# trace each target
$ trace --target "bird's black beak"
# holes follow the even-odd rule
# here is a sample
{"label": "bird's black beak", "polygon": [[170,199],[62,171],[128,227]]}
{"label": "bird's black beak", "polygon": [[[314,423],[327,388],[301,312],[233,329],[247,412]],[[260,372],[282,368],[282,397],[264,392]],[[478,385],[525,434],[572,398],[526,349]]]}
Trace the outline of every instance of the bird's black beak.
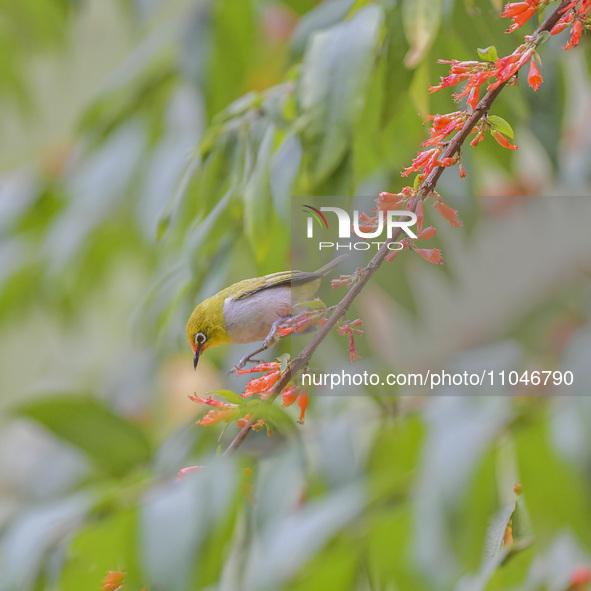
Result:
{"label": "bird's black beak", "polygon": [[196,370],[201,352],[202,348],[202,343],[199,343],[194,353],[194,369]]}

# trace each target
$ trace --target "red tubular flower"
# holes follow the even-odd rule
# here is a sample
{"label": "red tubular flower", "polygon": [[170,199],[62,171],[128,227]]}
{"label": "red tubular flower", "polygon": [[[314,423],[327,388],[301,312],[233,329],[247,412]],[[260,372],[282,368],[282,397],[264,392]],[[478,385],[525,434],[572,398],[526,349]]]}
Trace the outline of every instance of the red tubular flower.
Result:
{"label": "red tubular flower", "polygon": [[470,144],[472,147],[476,147],[484,138],[485,133],[484,129],[481,129],[476,132],[476,136],[471,140]]}
{"label": "red tubular flower", "polygon": [[[310,310],[287,319],[283,324],[278,327],[277,332],[277,336],[282,337],[293,333],[295,334],[299,334],[305,331],[310,327],[319,323],[328,310],[325,308],[320,308],[316,310]],[[282,366],[278,363],[274,363],[278,369]],[[258,371],[269,371],[264,369]],[[262,364],[266,366],[270,364]]]}
{"label": "red tubular flower", "polygon": [[530,66],[528,76],[528,82],[530,86],[536,91],[539,89],[540,85],[543,81],[542,77],[536,64],[535,59],[531,59]]}
{"label": "red tubular flower", "polygon": [[531,8],[530,4],[527,2],[517,2],[515,3],[509,3],[505,6],[504,10],[501,14],[501,17],[512,18],[523,13]]}
{"label": "red tubular flower", "polygon": [[362,322],[361,319],[357,319],[352,322],[348,322],[342,326],[338,327],[337,330],[338,334],[343,335],[347,335],[349,339],[349,361],[352,362],[359,360],[362,357],[358,354],[354,340],[354,332],[360,335],[363,334],[363,330],[352,328],[355,326],[361,326]]}
{"label": "red tubular flower", "polygon": [[239,429],[242,429],[247,424],[251,417],[250,413],[244,416],[236,421],[236,424]]}
{"label": "red tubular flower", "polygon": [[471,88],[467,102],[467,104],[471,107],[473,112],[475,111],[479,100],[480,92],[480,86],[476,86],[472,88]]}
{"label": "red tubular flower", "polygon": [[568,12],[562,16],[553,28],[551,29],[550,34],[555,35],[560,33],[566,29],[572,23],[574,16],[573,12]]}
{"label": "red tubular flower", "polygon": [[561,13],[565,13],[569,11],[571,11],[576,7],[578,0],[574,0],[560,10]]}
{"label": "red tubular flower", "polygon": [[309,402],[309,398],[308,395],[300,395],[297,400],[300,411],[299,423],[302,424],[304,423],[305,415],[305,411],[308,406]]}
{"label": "red tubular flower", "polygon": [[430,115],[426,118],[433,121],[433,123],[430,130],[429,130],[431,137],[422,144],[424,146],[433,146],[438,144],[454,131],[462,128],[467,116],[465,112],[458,112],[460,111],[443,115]]}
{"label": "red tubular flower", "polygon": [[495,65],[495,70],[496,82],[488,86],[489,91],[493,90],[503,83],[508,82],[515,73],[533,57],[534,53],[534,49],[524,44],[515,50],[511,55],[498,59]]}
{"label": "red tubular flower", "polygon": [[331,280],[331,285],[333,288],[347,286],[349,285],[350,277],[352,276],[348,275],[341,275],[339,279],[335,279]]}
{"label": "red tubular flower", "polygon": [[[367,233],[377,230],[379,223],[379,217],[377,216],[371,217],[363,212],[359,214],[359,221],[360,219],[359,227],[360,231]],[[352,224],[350,229],[355,230],[354,225]]]}
{"label": "red tubular flower", "polygon": [[424,217],[423,204],[423,200],[419,198],[415,212],[417,217],[417,228],[419,233],[422,231],[423,227]]}
{"label": "red tubular flower", "polygon": [[483,64],[476,61],[441,60],[438,60],[439,63],[447,63],[451,64],[450,69],[450,74],[446,77],[441,78],[441,83],[436,86],[431,86],[428,91],[432,93],[444,88],[456,85],[468,79],[476,72],[482,69],[483,67],[488,68],[488,64]]}
{"label": "red tubular flower", "polygon": [[390,193],[386,192],[381,192],[376,202],[377,207],[375,211],[381,210],[386,211],[395,209],[405,202],[407,197],[403,193],[395,194]]}
{"label": "red tubular flower", "polygon": [[439,130],[447,126],[454,121],[453,116],[455,114],[446,114],[442,115],[438,114],[434,115],[427,115],[425,119],[433,121],[432,126],[434,130]]}
{"label": "red tubular flower", "polygon": [[503,58],[498,58],[495,64],[495,76],[498,78],[507,79],[516,72],[515,65],[519,60],[522,54],[515,49],[515,52],[507,56],[501,57]]}
{"label": "red tubular flower", "polygon": [[[240,418],[236,421],[236,424],[239,429],[243,429],[248,423],[251,418],[251,413],[244,415],[244,417]],[[255,431],[259,431],[265,424],[263,419],[260,419],[251,425],[251,429]],[[269,432],[270,435],[273,432]]]}
{"label": "red tubular flower", "polygon": [[512,144],[499,132],[495,130],[492,130],[491,133],[495,140],[503,147],[513,150],[518,150],[518,147]]}
{"label": "red tubular flower", "polygon": [[400,252],[409,248],[409,243],[407,239],[404,239],[399,242],[402,244],[403,248],[398,250],[394,250],[389,253],[386,257],[386,260],[389,262],[393,261]]}
{"label": "red tubular flower", "polygon": [[433,264],[444,264],[444,262],[441,251],[440,249],[419,249],[415,248],[414,251],[418,253],[422,257],[429,262]]}
{"label": "red tubular flower", "polygon": [[298,397],[299,393],[299,389],[293,385],[289,385],[282,393],[283,407],[289,407],[295,402]]}
{"label": "red tubular flower", "polygon": [[281,367],[281,363],[277,361],[272,361],[274,362],[263,363],[248,369],[237,369],[235,373],[239,376],[239,375],[243,375],[247,373],[256,373],[265,372],[273,370],[279,370]]}
{"label": "red tubular flower", "polygon": [[465,170],[460,162],[459,167],[459,174],[460,178],[464,178],[467,176]]}
{"label": "red tubular flower", "polygon": [[443,167],[449,167],[455,165],[457,162],[457,157],[445,157],[447,158],[442,158],[440,161],[440,165]]}
{"label": "red tubular flower", "polygon": [[590,11],[591,13],[591,0],[582,0],[582,1],[579,7],[578,12],[579,18],[580,16],[582,20],[586,20],[589,16]]}
{"label": "red tubular flower", "polygon": [[456,75],[466,74],[470,74],[481,64],[477,61],[461,61],[453,59],[451,60],[438,60],[439,63],[447,63],[451,64],[450,73]]}
{"label": "red tubular flower", "polygon": [[294,332],[293,328],[290,326],[285,327],[280,325],[277,329],[277,337],[282,338]]}
{"label": "red tubular flower", "polygon": [[[473,74],[466,83],[461,91],[453,95],[454,100],[458,100],[467,96],[472,96],[473,108],[474,109],[478,102],[479,90],[472,92],[474,89],[479,89],[482,84],[491,78],[495,76],[496,70],[494,64],[486,63],[482,65],[483,70]],[[474,98],[476,99],[474,103]]]}
{"label": "red tubular flower", "polygon": [[273,371],[261,377],[249,381],[245,390],[241,396],[244,398],[252,396],[254,394],[258,394],[260,395],[268,393],[269,391],[279,379],[281,375],[281,371]]}
{"label": "red tubular flower", "polygon": [[224,409],[236,407],[237,405],[230,403],[216,400],[209,397],[206,399],[201,398],[196,395],[192,396],[189,396],[189,399],[197,403],[202,404],[206,404],[206,405],[221,409]]}
{"label": "red tubular flower", "polygon": [[240,409],[238,405],[231,403],[219,401],[211,398],[203,399],[195,395],[196,396],[188,396],[191,400],[200,404],[205,404],[215,408],[208,411],[197,424],[202,425],[210,425],[218,423],[222,421],[229,422],[233,420],[240,415]]}
{"label": "red tubular flower", "polygon": [[[333,280],[331,282],[331,287],[339,287],[344,286],[351,287],[359,281],[363,275],[364,269],[358,267],[353,273],[346,275],[341,275],[339,279]],[[324,315],[318,322],[319,326],[325,324],[327,320]]]}
{"label": "red tubular flower", "polygon": [[576,20],[573,25],[571,31],[570,39],[568,43],[562,49],[569,50],[572,48],[577,46],[580,40],[582,32],[582,23],[580,20]]}
{"label": "red tubular flower", "polygon": [[464,75],[450,75],[446,77],[442,77],[440,85],[430,86],[428,90],[431,93],[437,92],[437,91],[447,87],[454,86],[467,79],[469,75],[468,74]]}
{"label": "red tubular flower", "polygon": [[405,186],[398,195],[386,192],[381,192],[376,200],[376,206],[372,211],[376,212],[383,211],[385,212],[395,210],[404,207],[410,197],[415,195],[415,190],[411,187]]}
{"label": "red tubular flower", "polygon": [[434,206],[438,213],[448,221],[454,227],[459,227],[464,226],[462,222],[458,220],[458,211],[445,204],[441,199],[435,199]]}
{"label": "red tubular flower", "polygon": [[361,357],[358,352],[355,345],[353,333],[348,334],[349,340],[349,362],[353,362],[358,360],[362,358]]}
{"label": "red tubular flower", "polygon": [[425,174],[429,174],[434,167],[439,164],[438,158],[442,151],[442,147],[437,147],[422,152],[418,152],[418,156],[413,161],[410,167],[404,167],[404,172],[401,173],[402,176],[407,176],[414,172],[421,171]]}
{"label": "red tubular flower", "polygon": [[432,238],[437,234],[436,230],[433,226],[429,226],[431,227],[426,228],[418,233],[417,238],[419,240],[424,240]]}
{"label": "red tubular flower", "polygon": [[512,32],[527,22],[535,13],[538,10],[541,0],[529,0],[525,2],[508,3],[505,7],[505,9],[501,16],[511,18],[513,19],[513,23],[506,32],[508,33]]}
{"label": "red tubular flower", "polygon": [[225,422],[229,422],[235,419],[240,413],[240,409],[238,407],[234,408],[221,410],[210,410],[201,420],[196,423],[202,425],[211,425],[216,424],[223,421]]}
{"label": "red tubular flower", "polygon": [[354,332],[359,333],[357,334],[362,334],[362,330],[353,329],[352,327],[352,323],[348,322],[338,327],[337,330],[338,334],[343,335],[348,335]]}

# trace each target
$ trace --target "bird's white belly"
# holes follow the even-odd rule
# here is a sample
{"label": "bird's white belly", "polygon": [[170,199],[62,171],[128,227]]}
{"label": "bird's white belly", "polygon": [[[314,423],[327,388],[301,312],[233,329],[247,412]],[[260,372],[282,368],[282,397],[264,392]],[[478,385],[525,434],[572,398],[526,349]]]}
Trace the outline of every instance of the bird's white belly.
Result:
{"label": "bird's white belly", "polygon": [[281,318],[291,316],[291,287],[274,287],[261,291],[241,300],[226,299],[223,306],[224,318],[227,332],[233,342],[240,343],[246,343],[264,340],[272,328],[272,324]]}

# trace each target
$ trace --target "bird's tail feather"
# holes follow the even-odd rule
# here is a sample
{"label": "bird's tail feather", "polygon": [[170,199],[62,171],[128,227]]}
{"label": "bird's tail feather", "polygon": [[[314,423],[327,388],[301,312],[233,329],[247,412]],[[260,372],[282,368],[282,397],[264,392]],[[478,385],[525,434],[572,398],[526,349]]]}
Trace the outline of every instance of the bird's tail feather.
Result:
{"label": "bird's tail feather", "polygon": [[315,272],[316,275],[320,275],[323,276],[325,275],[343,260],[349,256],[348,254],[342,254],[331,261],[316,271]]}

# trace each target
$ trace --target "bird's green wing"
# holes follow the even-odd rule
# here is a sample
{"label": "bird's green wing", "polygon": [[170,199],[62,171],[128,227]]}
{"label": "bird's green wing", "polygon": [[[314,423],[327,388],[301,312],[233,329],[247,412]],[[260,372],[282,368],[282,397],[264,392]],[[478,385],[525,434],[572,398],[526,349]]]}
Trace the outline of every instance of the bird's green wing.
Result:
{"label": "bird's green wing", "polygon": [[263,284],[249,290],[243,292],[234,298],[236,300],[244,299],[264,290],[282,286],[296,286],[303,285],[312,281],[317,280],[322,276],[313,272],[304,272],[296,270],[292,271],[285,271],[267,275]]}

